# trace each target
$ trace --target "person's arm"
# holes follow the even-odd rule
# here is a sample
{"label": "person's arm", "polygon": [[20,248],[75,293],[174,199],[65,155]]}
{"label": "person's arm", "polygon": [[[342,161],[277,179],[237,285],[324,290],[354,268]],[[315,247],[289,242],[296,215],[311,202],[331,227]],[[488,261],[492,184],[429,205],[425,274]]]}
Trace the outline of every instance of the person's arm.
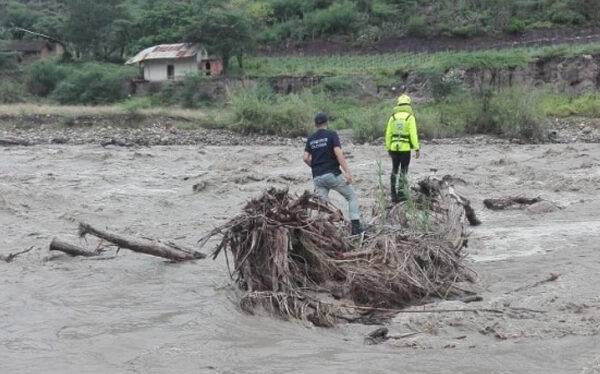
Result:
{"label": "person's arm", "polygon": [[410,117],[409,122],[409,127],[410,145],[411,143],[413,149],[415,149],[415,157],[418,158],[420,157],[420,148],[417,129],[416,120],[414,116],[414,115]]}
{"label": "person's arm", "polygon": [[345,158],[343,154],[343,152],[340,146],[336,146],[335,148],[334,146],[334,153],[339,164],[344,172],[344,175],[347,183],[350,184],[352,183],[352,175],[349,169]]}
{"label": "person's arm", "polygon": [[310,167],[312,167],[311,164],[312,160],[311,149],[308,138],[305,145],[304,153],[302,158],[304,163]]}
{"label": "person's arm", "polygon": [[308,151],[304,151],[303,157],[302,158],[305,164],[311,167],[311,162],[312,158],[310,153]]}

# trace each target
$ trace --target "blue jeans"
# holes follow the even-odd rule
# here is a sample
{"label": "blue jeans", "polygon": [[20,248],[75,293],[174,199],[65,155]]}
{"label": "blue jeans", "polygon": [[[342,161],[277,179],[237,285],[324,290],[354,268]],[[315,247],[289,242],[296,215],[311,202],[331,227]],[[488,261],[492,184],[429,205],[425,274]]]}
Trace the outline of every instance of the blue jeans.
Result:
{"label": "blue jeans", "polygon": [[328,201],[329,190],[333,189],[339,193],[347,200],[349,207],[349,216],[351,220],[359,220],[360,218],[358,206],[358,201],[353,187],[347,183],[343,175],[341,174],[337,176],[331,173],[329,173],[316,177],[313,179],[315,187],[315,194],[324,200]]}

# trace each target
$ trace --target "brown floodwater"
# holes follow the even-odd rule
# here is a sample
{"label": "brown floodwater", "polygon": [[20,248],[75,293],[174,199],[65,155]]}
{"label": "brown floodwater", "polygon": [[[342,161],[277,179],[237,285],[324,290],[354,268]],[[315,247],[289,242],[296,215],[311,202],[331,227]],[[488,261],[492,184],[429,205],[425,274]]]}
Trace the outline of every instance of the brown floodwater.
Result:
{"label": "brown floodwater", "polygon": [[[392,334],[418,333],[374,346],[364,344],[363,338],[377,326],[345,325],[335,329],[316,328],[263,315],[247,315],[240,310],[223,258],[178,264],[124,250],[108,252],[105,259],[72,258],[47,251],[54,236],[93,248],[99,243],[90,238],[86,243],[75,235],[79,219],[124,234],[161,238],[192,247],[208,231],[238,213],[245,202],[268,186],[288,187],[296,193],[312,187],[308,169],[300,162],[301,146],[104,148],[95,146],[45,146],[0,148],[0,255],[35,247],[9,264],[0,262],[0,373],[391,373],[600,373],[600,147],[596,144],[550,145],[470,144],[464,143],[424,146],[421,159],[412,161],[410,179],[432,174],[451,174],[465,180],[459,191],[471,199],[484,225],[472,228],[467,263],[479,275],[473,287],[484,300],[466,305],[456,301],[437,301],[429,307],[450,308],[508,308],[504,315],[477,313],[400,314],[388,326]],[[346,146],[365,218],[376,200],[377,160],[381,162],[386,173],[391,164],[380,146]],[[552,202],[527,209],[495,212],[483,208],[483,198],[507,196],[541,197]],[[538,284],[552,273],[561,274],[557,281]],[[345,204],[337,196],[333,200],[345,210]]]}

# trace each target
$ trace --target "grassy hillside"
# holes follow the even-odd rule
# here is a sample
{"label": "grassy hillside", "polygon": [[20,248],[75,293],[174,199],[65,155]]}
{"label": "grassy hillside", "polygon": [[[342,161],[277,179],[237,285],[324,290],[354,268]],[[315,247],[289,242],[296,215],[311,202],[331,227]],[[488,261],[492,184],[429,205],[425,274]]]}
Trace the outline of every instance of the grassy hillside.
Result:
{"label": "grassy hillside", "polygon": [[[0,0],[0,40],[30,38],[28,34],[13,27],[20,27],[54,36],[66,42],[77,56],[103,60],[121,60],[145,47],[155,44],[179,42],[199,38],[197,25],[205,21],[204,16],[220,9],[240,17],[236,27],[248,27],[254,45],[275,46],[291,41],[301,41],[330,37],[366,44],[387,38],[406,35],[422,37],[451,36],[466,38],[477,35],[519,34],[533,28],[575,28],[600,26],[600,1],[593,0],[331,0],[174,0],[166,2],[153,0],[106,0],[98,3],[85,0]],[[242,49],[249,48],[247,42]]]}
{"label": "grassy hillside", "polygon": [[396,53],[365,55],[307,56],[253,57],[246,62],[245,73],[251,76],[297,75],[349,75],[360,74],[376,76],[391,76],[403,72],[431,73],[436,74],[452,68],[490,68],[501,69],[525,66],[534,58],[570,57],[585,54],[600,54],[600,44],[568,45],[538,48],[524,48],[467,52],[447,52],[412,54],[408,53]]}

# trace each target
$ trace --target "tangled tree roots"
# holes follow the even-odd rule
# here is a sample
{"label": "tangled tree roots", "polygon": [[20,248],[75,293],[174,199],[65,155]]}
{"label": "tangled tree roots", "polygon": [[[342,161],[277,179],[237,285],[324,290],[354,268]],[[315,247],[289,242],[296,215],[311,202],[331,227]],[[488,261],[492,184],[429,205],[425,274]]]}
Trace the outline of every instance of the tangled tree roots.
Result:
{"label": "tangled tree roots", "polygon": [[461,250],[467,242],[464,228],[466,200],[455,194],[446,181],[429,178],[420,182],[413,198],[385,213],[385,223],[370,229],[366,237],[361,239],[350,237],[341,212],[307,192],[298,197],[291,196],[287,191],[271,189],[245,206],[243,213],[209,234],[203,242],[216,235],[222,235],[222,240],[213,253],[214,259],[222,252],[227,258],[229,250],[233,256],[231,274],[246,293],[241,302],[242,308],[250,313],[259,305],[282,315],[310,321],[319,326],[331,326],[340,320],[368,322],[383,316],[380,312],[422,302],[431,297],[445,298],[456,294],[456,282],[470,279],[469,273],[462,264],[463,257]]}

